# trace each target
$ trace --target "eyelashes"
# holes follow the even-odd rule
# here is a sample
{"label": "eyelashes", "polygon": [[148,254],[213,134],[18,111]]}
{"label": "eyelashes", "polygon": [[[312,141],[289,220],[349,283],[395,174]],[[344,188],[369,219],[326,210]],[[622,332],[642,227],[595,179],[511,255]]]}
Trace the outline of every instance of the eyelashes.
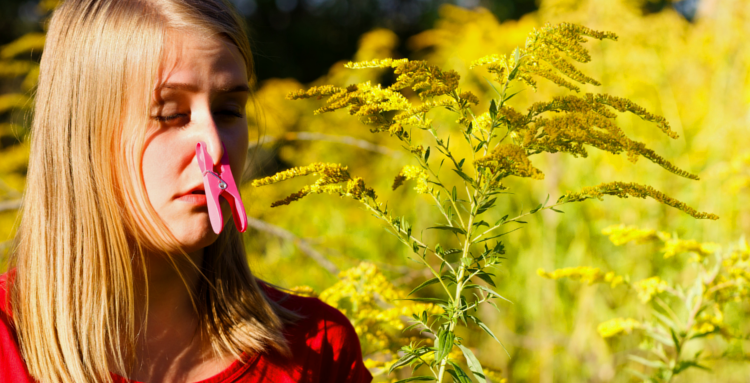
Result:
{"label": "eyelashes", "polygon": [[[172,122],[177,122],[178,119],[183,118],[189,118],[189,115],[184,113],[180,113],[163,116],[154,116],[153,118],[158,121],[163,123]],[[241,118],[244,116],[241,111],[233,110],[221,110],[213,113],[223,118]]]}

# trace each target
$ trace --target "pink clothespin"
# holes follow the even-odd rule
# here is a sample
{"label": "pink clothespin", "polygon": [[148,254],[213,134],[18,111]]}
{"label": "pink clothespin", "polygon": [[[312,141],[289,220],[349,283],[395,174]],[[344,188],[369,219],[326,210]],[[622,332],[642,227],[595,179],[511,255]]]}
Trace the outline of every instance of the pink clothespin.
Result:
{"label": "pink clothespin", "polygon": [[220,174],[213,171],[213,160],[207,151],[205,142],[199,142],[196,147],[196,155],[200,169],[202,173],[210,220],[213,231],[218,234],[223,230],[223,217],[220,205],[219,197],[223,195],[225,199],[229,202],[232,211],[234,222],[240,232],[245,232],[247,225],[247,216],[230,168],[229,159],[225,150],[220,163]]}

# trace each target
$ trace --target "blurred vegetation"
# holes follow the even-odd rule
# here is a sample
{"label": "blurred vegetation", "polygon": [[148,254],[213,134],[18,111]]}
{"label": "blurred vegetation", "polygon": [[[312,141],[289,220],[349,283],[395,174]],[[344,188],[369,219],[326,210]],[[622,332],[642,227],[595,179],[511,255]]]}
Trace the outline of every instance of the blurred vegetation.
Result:
{"label": "blurred vegetation", "polygon": [[[399,147],[385,136],[372,136],[366,127],[340,112],[312,117],[318,101],[286,101],[285,94],[313,85],[395,81],[386,71],[351,71],[333,63],[391,57],[417,58],[459,72],[466,88],[488,101],[490,74],[468,69],[471,62],[490,52],[507,52],[522,44],[531,29],[548,23],[571,22],[619,34],[618,43],[603,42],[590,47],[594,61],[584,69],[603,86],[582,88],[582,92],[609,93],[630,99],[665,117],[681,138],[668,141],[657,139],[661,132],[638,118],[619,116],[618,123],[630,137],[655,143],[653,149],[682,168],[701,177],[700,181],[676,178],[649,162],[635,166],[626,159],[591,150],[585,168],[581,160],[557,154],[538,155],[533,166],[545,169],[544,189],[509,180],[517,195],[506,209],[529,210],[548,197],[539,190],[578,190],[578,186],[618,180],[643,182],[698,209],[720,215],[720,221],[698,221],[674,209],[646,200],[590,202],[566,208],[564,225],[559,215],[547,211],[535,216],[528,227],[507,237],[505,262],[497,274],[498,291],[515,303],[481,313],[485,321],[512,354],[509,358],[498,344],[473,333],[462,334],[484,366],[512,382],[639,381],[627,368],[649,376],[654,369],[634,361],[629,355],[645,357],[642,333],[638,330],[605,339],[596,331],[600,324],[616,318],[629,318],[642,324],[654,320],[654,306],[644,305],[634,290],[565,280],[552,281],[539,277],[536,271],[585,266],[629,276],[634,282],[656,277],[673,284],[696,280],[697,268],[690,258],[657,256],[656,243],[616,248],[601,231],[618,224],[655,228],[677,238],[693,238],[699,243],[713,242],[727,250],[750,229],[750,151],[745,143],[750,97],[750,54],[743,39],[750,34],[750,4],[741,0],[662,1],[652,0],[543,0],[536,4],[522,3],[510,13],[446,5],[423,13],[414,27],[400,26],[376,19],[386,13],[372,13],[350,29],[320,15],[326,27],[311,24],[316,16],[301,0],[290,12],[286,28],[273,28],[270,13],[279,11],[277,3],[258,1],[248,16],[259,52],[256,102],[248,107],[251,117],[251,161],[245,181],[316,161],[343,163],[377,190],[388,190],[399,169]],[[299,188],[254,188],[243,186],[251,227],[245,238],[251,266],[262,277],[278,285],[322,292],[346,280],[364,290],[377,269],[401,296],[425,277],[421,268],[407,260],[408,252],[354,201],[342,200],[350,208],[330,207],[330,196],[310,196],[293,209],[270,209],[270,204]],[[27,144],[28,114],[40,48],[34,33],[43,32],[44,7],[39,9],[36,21],[24,23],[18,16],[18,2],[4,2],[1,15],[11,28],[3,31],[0,57],[0,241],[12,239],[18,199],[23,190]],[[711,359],[701,363],[712,370],[691,369],[680,374],[678,382],[744,382],[750,374],[745,341],[710,334],[691,343],[688,357],[703,348],[705,357],[730,350],[735,360]],[[358,329],[374,370],[383,359],[371,352],[376,340],[394,350],[409,339],[399,339],[400,329],[393,320],[395,304],[384,297],[362,311],[347,311],[355,321],[375,320]],[[425,217],[435,220],[440,213],[421,198],[400,188],[385,197],[411,207],[406,218]],[[742,299],[723,310],[723,323],[737,333],[747,333],[748,299]],[[523,90],[510,103],[527,104],[561,94],[556,86],[541,84],[537,91]],[[346,310],[353,299],[339,296],[327,301]],[[365,261],[370,269],[336,275]],[[319,27],[329,38],[310,36]],[[303,24],[298,35],[285,33]],[[304,49],[289,43],[294,40],[303,41]],[[310,24],[296,18],[305,14]],[[500,2],[468,4],[490,6]]]}

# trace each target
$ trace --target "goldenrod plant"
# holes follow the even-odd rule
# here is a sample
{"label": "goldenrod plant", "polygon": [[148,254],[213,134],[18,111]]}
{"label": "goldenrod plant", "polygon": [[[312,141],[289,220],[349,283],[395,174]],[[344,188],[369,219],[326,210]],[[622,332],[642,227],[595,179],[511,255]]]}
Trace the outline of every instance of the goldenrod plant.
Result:
{"label": "goldenrod plant", "polygon": [[[629,370],[645,382],[671,382],[679,375],[692,368],[709,370],[708,363],[721,359],[747,361],[747,356],[742,351],[742,341],[750,338],[750,334],[743,333],[743,329],[725,323],[725,310],[733,303],[747,303],[750,296],[750,248],[744,239],[729,247],[722,247],[715,243],[681,239],[672,234],[630,226],[619,225],[610,227],[604,230],[613,244],[619,246],[630,242],[643,243],[653,242],[661,245],[661,252],[664,258],[685,257],[693,269],[690,278],[665,280],[656,275],[632,283],[629,276],[616,276],[613,271],[605,272],[598,268],[588,267],[572,267],[549,272],[539,269],[538,274],[543,277],[553,279],[569,278],[589,283],[609,283],[612,288],[623,286],[636,294],[642,304],[646,305],[650,314],[643,319],[617,317],[601,323],[597,329],[601,337],[607,339],[619,337],[636,332],[644,339],[641,352],[629,354],[629,359],[642,367]],[[712,337],[721,337],[725,342],[719,343],[719,351],[714,347],[706,347],[705,342]]]}
{"label": "goldenrod plant", "polygon": [[[496,341],[501,341],[480,317],[479,306],[507,300],[496,290],[495,270],[504,259],[505,247],[502,238],[526,223],[525,218],[544,210],[559,212],[562,205],[606,196],[652,198],[700,219],[718,219],[717,215],[700,212],[648,186],[636,183],[608,182],[564,194],[551,204],[548,198],[531,210],[515,213],[501,211],[514,194],[505,183],[510,176],[540,180],[545,174],[530,161],[532,156],[544,153],[565,153],[585,159],[591,147],[616,155],[624,152],[632,163],[643,157],[677,176],[698,180],[697,176],[679,168],[640,142],[629,138],[616,123],[617,112],[628,113],[655,124],[658,130],[671,138],[678,137],[663,117],[651,113],[630,100],[605,94],[579,94],[581,84],[599,85],[597,81],[582,72],[570,62],[586,63],[592,59],[584,44],[588,38],[617,40],[615,33],[595,31],[579,25],[564,23],[532,30],[523,48],[516,48],[512,54],[486,56],[475,61],[471,67],[485,67],[493,76],[493,95],[484,113],[476,111],[481,101],[474,93],[459,89],[460,77],[456,71],[442,69],[425,61],[384,59],[349,63],[345,67],[361,70],[380,68],[392,69],[397,78],[388,86],[367,82],[345,86],[323,85],[290,93],[288,99],[327,98],[326,104],[314,112],[320,114],[343,109],[360,120],[374,133],[386,132],[399,141],[414,160],[395,175],[392,190],[412,180],[416,185],[414,190],[431,201],[442,216],[440,223],[419,222],[422,229],[392,211],[409,207],[381,201],[374,189],[368,187],[362,178],[351,176],[348,168],[339,164],[321,163],[298,167],[253,181],[253,186],[263,186],[306,175],[319,176],[315,182],[277,202],[273,206],[287,205],[310,194],[325,193],[354,199],[385,224],[388,230],[413,252],[412,257],[432,274],[402,299],[436,304],[442,310],[436,314],[425,311],[412,315],[412,325],[405,330],[416,329],[426,337],[402,348],[400,358],[391,365],[390,372],[410,365],[415,375],[400,381],[443,381],[447,374],[456,382],[473,381],[464,365],[478,383],[488,381],[482,366],[465,339],[456,333],[459,327],[479,328]],[[545,79],[573,93],[534,103],[522,110],[510,102],[519,91],[529,87],[536,89]],[[450,234],[432,244],[424,238],[428,229]],[[440,294],[429,296],[415,294],[432,285],[440,287]],[[464,360],[455,357],[454,349],[460,350]],[[443,109],[449,111],[454,117],[444,118]]]}

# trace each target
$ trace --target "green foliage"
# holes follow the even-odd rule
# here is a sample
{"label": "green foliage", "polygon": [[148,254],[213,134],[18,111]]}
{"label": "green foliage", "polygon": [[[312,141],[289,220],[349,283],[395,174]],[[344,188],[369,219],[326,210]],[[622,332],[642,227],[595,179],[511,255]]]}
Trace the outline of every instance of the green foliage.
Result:
{"label": "green foliage", "polygon": [[[538,76],[576,92],[579,88],[570,82],[599,84],[573,67],[565,58],[587,63],[591,58],[583,45],[586,36],[598,39],[616,39],[612,33],[595,31],[576,25],[565,23],[532,31],[524,48],[517,48],[510,56],[491,55],[476,61],[474,66],[486,66],[498,81],[497,98],[492,98],[487,112],[477,115],[472,108],[481,102],[476,95],[459,89],[459,74],[421,61],[384,59],[346,64],[350,69],[392,68],[397,79],[388,88],[369,81],[344,87],[324,85],[290,93],[288,99],[327,98],[327,104],[314,112],[320,114],[345,109],[376,133],[385,132],[399,140],[418,165],[405,165],[394,179],[393,190],[409,180],[416,180],[415,191],[430,198],[445,220],[433,224],[423,223],[427,228],[448,233],[456,247],[446,251],[439,243],[428,244],[405,217],[391,214],[394,205],[380,202],[373,189],[366,187],[362,178],[353,178],[338,164],[316,164],[291,169],[253,182],[253,186],[262,186],[306,175],[320,175],[319,181],[271,206],[287,205],[313,192],[333,194],[354,199],[386,225],[387,229],[412,251],[411,258],[429,270],[430,278],[412,290],[411,295],[430,285],[439,285],[443,291],[432,296],[404,298],[412,301],[433,303],[442,309],[440,313],[414,315],[415,324],[434,341],[432,347],[413,345],[402,349],[403,355],[391,366],[390,371],[406,366],[427,368],[435,380],[442,382],[447,372],[458,383],[472,380],[450,355],[455,346],[462,352],[476,380],[483,380],[482,366],[457,333],[460,327],[480,329],[500,344],[499,339],[480,317],[479,307],[496,299],[506,300],[494,290],[494,273],[504,258],[504,246],[497,233],[503,225],[527,223],[520,218],[563,205],[607,194],[625,198],[649,196],[698,218],[718,219],[715,215],[697,212],[683,203],[645,186],[634,184],[612,183],[564,195],[553,205],[548,200],[528,212],[522,212],[510,219],[507,214],[490,225],[499,215],[495,204],[499,198],[510,198],[509,188],[502,183],[511,176],[543,180],[544,174],[531,164],[530,157],[536,154],[562,152],[586,158],[586,147],[594,147],[616,154],[626,152],[632,161],[641,155],[677,175],[693,179],[697,177],[669,163],[639,142],[629,139],[615,123],[615,111],[629,112],[654,123],[668,136],[677,138],[663,118],[652,114],[628,100],[607,95],[568,96],[532,105],[523,113],[507,103],[513,95],[509,91],[517,82],[535,88]],[[433,112],[443,108],[453,113],[455,122],[431,119]],[[430,157],[431,148],[435,148],[443,158]],[[451,137],[463,146],[451,145]],[[416,96],[414,102],[408,98],[408,93]]]}
{"label": "green foliage", "polygon": [[[614,244],[619,246],[632,241],[640,243],[655,242],[663,244],[662,253],[665,259],[685,254],[692,254],[688,261],[697,269],[692,278],[682,281],[666,281],[655,275],[634,283],[629,283],[630,277],[615,277],[613,272],[603,273],[598,268],[580,267],[558,270],[551,273],[539,270],[541,276],[552,279],[570,278],[588,280],[589,283],[612,282],[612,288],[621,285],[636,293],[642,303],[647,305],[651,318],[641,321],[631,318],[615,318],[599,324],[597,331],[604,338],[620,337],[635,331],[644,339],[639,353],[633,353],[627,356],[636,366],[630,371],[645,382],[671,382],[676,376],[692,369],[710,370],[707,363],[723,360],[747,361],[747,357],[737,346],[750,337],[743,328],[734,328],[725,322],[725,311],[730,304],[745,303],[750,299],[750,249],[744,239],[725,250],[714,243],[700,243],[694,240],[683,240],[667,233],[620,225],[604,230]],[[725,342],[721,351],[707,352],[707,339],[719,335]],[[582,274],[595,277],[582,278]]]}

